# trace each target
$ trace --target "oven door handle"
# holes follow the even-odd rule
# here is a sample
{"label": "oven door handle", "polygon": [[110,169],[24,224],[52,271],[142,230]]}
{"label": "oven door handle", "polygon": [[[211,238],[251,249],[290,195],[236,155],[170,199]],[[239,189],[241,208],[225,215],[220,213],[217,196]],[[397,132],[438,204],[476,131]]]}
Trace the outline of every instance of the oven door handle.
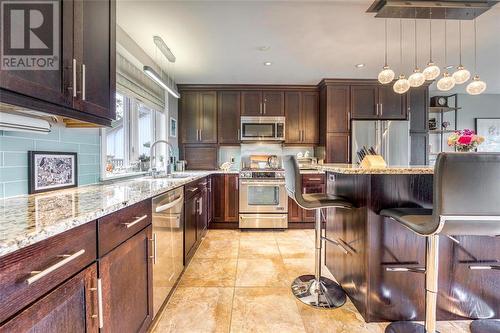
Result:
{"label": "oven door handle", "polygon": [[241,181],[241,185],[245,185],[260,186],[276,186],[285,185],[285,182],[261,182],[245,181]]}

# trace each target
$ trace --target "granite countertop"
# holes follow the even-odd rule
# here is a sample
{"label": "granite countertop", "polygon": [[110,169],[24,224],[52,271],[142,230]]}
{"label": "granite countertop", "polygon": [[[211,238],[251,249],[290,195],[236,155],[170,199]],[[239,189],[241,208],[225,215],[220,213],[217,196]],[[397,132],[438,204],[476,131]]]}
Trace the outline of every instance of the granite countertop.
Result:
{"label": "granite countertop", "polygon": [[318,166],[318,170],[329,172],[339,173],[344,174],[434,174],[434,168],[429,166],[389,166],[385,168],[363,169],[359,165],[349,164],[323,164]]}
{"label": "granite countertop", "polygon": [[187,171],[182,173],[188,178],[160,178],[154,179],[146,177],[115,181],[50,192],[39,194],[0,199],[0,257],[73,228],[124,208],[133,204],[160,194],[211,174],[226,173],[238,173],[238,171],[230,171],[226,172],[218,170],[212,171]]}

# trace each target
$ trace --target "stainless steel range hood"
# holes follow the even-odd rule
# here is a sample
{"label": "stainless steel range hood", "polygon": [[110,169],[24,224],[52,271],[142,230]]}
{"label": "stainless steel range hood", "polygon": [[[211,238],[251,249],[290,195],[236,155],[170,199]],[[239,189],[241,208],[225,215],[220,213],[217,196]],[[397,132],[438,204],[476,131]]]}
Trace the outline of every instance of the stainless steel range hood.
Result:
{"label": "stainless steel range hood", "polygon": [[369,13],[376,13],[375,17],[382,18],[414,18],[425,19],[429,19],[431,10],[433,19],[444,19],[446,14],[446,19],[463,20],[471,20],[479,16],[488,10],[500,1],[471,0],[467,1],[453,0],[432,1],[432,0],[425,1],[419,0],[414,1],[410,0],[406,1],[402,0],[376,0],[367,11]]}

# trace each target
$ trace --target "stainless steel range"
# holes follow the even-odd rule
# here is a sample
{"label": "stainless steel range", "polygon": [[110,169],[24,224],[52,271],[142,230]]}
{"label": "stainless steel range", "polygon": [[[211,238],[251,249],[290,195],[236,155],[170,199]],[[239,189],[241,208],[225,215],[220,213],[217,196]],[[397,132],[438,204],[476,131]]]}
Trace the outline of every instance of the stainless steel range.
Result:
{"label": "stainless steel range", "polygon": [[[278,228],[282,229],[288,227],[288,219],[287,215],[288,203],[288,197],[285,188],[284,170],[280,168],[281,163],[277,164],[275,161],[270,164],[279,165],[277,168],[271,168],[263,155],[258,157],[265,162],[259,161],[255,163],[250,163],[250,168],[243,169],[240,173],[239,182],[239,228]],[[250,158],[256,158],[254,155]],[[276,156],[269,156],[274,158]]]}

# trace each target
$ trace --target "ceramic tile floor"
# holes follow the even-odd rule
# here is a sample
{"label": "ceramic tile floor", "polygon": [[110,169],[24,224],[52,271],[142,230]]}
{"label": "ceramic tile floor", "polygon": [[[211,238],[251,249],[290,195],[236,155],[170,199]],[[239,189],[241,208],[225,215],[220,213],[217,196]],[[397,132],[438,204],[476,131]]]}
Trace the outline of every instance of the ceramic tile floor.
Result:
{"label": "ceramic tile floor", "polygon": [[[153,332],[199,333],[206,332],[235,332],[290,333],[294,332],[369,333],[383,333],[387,324],[373,323],[367,324],[349,300],[342,308],[332,310],[315,309],[302,304],[293,297],[289,287],[293,279],[300,275],[313,272],[314,266],[314,230],[288,230],[284,232],[242,232],[234,230],[210,230],[182,277],[178,286],[164,310]],[[467,322],[439,322],[440,333],[469,333]],[[333,278],[325,267],[322,275]]]}

